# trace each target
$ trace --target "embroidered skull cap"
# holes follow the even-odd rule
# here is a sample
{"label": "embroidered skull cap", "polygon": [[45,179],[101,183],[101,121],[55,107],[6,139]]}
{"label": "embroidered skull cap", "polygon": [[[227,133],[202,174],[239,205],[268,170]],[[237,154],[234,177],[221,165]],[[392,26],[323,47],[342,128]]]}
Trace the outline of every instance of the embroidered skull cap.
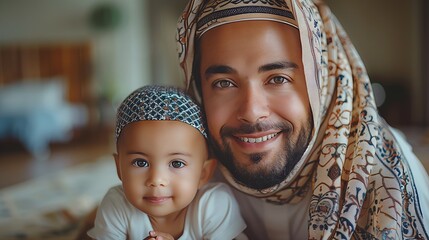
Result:
{"label": "embroidered skull cap", "polygon": [[172,87],[152,85],[148,85],[140,88],[134,91],[127,97],[124,100],[118,108],[117,115],[115,133],[115,140],[117,141],[123,128],[127,125],[134,122],[148,120],[160,120],[180,121],[190,125],[195,128],[207,139],[207,136],[203,114],[200,108],[191,97],[182,90],[176,87]]}

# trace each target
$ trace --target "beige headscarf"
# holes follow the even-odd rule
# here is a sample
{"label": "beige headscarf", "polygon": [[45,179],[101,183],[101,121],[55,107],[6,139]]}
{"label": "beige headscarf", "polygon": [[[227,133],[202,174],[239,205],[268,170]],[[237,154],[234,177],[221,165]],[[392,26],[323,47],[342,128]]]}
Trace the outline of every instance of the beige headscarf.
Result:
{"label": "beige headscarf", "polygon": [[246,193],[277,204],[294,203],[303,198],[308,190],[313,191],[310,206],[309,239],[428,239],[428,231],[424,225],[416,186],[407,161],[387,124],[378,114],[369,79],[364,66],[359,56],[342,27],[326,5],[308,0],[190,0],[178,23],[177,41],[180,64],[184,71],[187,87],[195,89],[192,74],[195,40],[207,31],[215,27],[232,22],[263,19],[282,22],[298,28],[300,32],[303,60],[308,94],[313,115],[314,126],[312,139],[305,153],[288,178],[277,186],[262,191],[248,188],[236,182],[231,174],[224,167],[222,170],[227,180],[236,188]]}

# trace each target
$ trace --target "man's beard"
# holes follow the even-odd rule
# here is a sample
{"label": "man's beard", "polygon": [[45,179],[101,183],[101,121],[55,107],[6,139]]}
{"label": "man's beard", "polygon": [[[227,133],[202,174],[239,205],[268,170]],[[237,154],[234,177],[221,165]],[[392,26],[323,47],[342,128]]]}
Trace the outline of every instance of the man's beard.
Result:
{"label": "man's beard", "polygon": [[[289,122],[278,124],[259,123],[254,125],[244,124],[237,128],[230,128],[226,127],[222,128],[220,133],[222,140],[222,148],[210,135],[209,139],[213,149],[214,153],[219,161],[228,169],[236,181],[250,188],[260,190],[275,186],[287,178],[304,153],[311,139],[312,123],[312,118],[311,117],[305,126],[300,129],[296,142],[290,139],[290,135],[292,132],[292,126]],[[245,166],[240,165],[235,158],[230,146],[227,141],[227,138],[234,138],[233,134],[247,134],[259,131],[264,131],[270,129],[278,129],[282,131],[285,143],[283,148],[273,156],[274,160],[271,165],[267,165],[264,167],[258,167],[251,171]],[[247,154],[252,163],[257,164],[268,154],[263,152],[261,153]]]}

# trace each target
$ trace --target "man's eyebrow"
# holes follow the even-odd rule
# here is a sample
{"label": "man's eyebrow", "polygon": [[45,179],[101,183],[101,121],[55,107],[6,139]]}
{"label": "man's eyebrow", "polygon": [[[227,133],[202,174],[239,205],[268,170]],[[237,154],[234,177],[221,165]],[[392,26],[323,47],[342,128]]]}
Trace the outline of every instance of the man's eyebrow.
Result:
{"label": "man's eyebrow", "polygon": [[[288,61],[279,61],[277,62],[269,63],[262,66],[258,68],[258,72],[262,72],[267,71],[279,69],[288,69],[292,68],[295,69],[299,67],[296,63]],[[236,70],[231,67],[224,65],[212,65],[205,70],[204,74],[207,79],[210,75],[217,74],[227,74],[236,73]]]}
{"label": "man's eyebrow", "polygon": [[263,65],[258,68],[258,72],[263,72],[272,70],[283,69],[287,69],[291,68],[295,69],[299,67],[298,66],[296,63],[288,61],[277,61],[279,62],[275,62]]}
{"label": "man's eyebrow", "polygon": [[217,74],[225,74],[236,73],[236,70],[228,66],[224,65],[212,65],[205,70],[204,74],[207,79],[210,75]]}

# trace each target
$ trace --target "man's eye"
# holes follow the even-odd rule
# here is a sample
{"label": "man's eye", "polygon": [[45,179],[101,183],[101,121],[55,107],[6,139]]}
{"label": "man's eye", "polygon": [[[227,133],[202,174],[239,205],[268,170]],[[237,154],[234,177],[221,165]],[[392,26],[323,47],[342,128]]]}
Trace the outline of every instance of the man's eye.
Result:
{"label": "man's eye", "polygon": [[186,166],[185,163],[184,163],[181,161],[176,160],[171,162],[171,167],[176,168],[182,168]]}
{"label": "man's eye", "polygon": [[149,165],[149,164],[146,160],[142,159],[137,159],[133,161],[132,164],[133,165],[137,167],[148,167]]}
{"label": "man's eye", "polygon": [[280,76],[276,76],[272,78],[269,81],[270,84],[283,84],[291,81],[288,80],[290,79],[285,78],[287,77]]}
{"label": "man's eye", "polygon": [[218,88],[226,88],[233,87],[234,85],[231,81],[227,80],[220,80],[216,82],[213,85]]}

